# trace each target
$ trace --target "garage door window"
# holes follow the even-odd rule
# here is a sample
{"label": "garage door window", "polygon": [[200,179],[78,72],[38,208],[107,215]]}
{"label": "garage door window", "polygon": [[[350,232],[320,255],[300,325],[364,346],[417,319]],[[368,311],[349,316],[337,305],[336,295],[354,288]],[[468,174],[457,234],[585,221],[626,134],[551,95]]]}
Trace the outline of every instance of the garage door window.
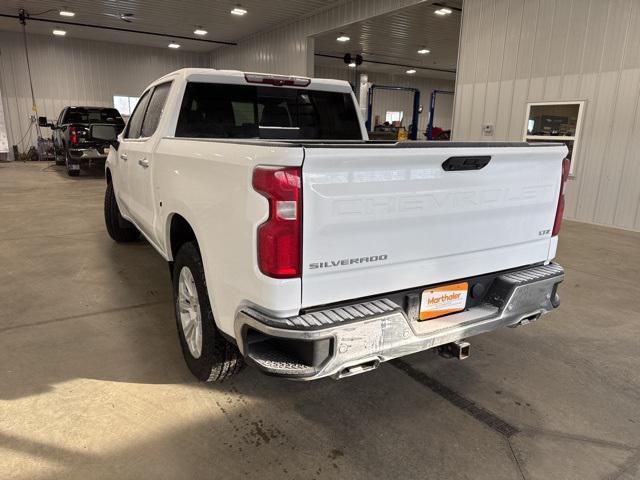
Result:
{"label": "garage door window", "polygon": [[538,142],[561,142],[568,146],[569,151],[567,156],[571,161],[570,174],[573,176],[576,162],[576,153],[579,140],[584,106],[584,101],[573,101],[569,102],[555,102],[533,103],[528,104],[524,135],[524,141],[533,143]]}

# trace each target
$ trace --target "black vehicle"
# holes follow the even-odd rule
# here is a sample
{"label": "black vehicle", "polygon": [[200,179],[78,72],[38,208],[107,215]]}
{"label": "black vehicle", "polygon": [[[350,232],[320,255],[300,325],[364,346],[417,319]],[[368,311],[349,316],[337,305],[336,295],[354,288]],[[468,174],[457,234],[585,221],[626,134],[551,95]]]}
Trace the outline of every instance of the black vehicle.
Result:
{"label": "black vehicle", "polygon": [[53,134],[53,140],[56,163],[60,165],[66,165],[69,176],[79,176],[81,165],[103,164],[106,159],[109,145],[103,141],[97,141],[90,137],[90,125],[103,124],[114,125],[118,134],[125,128],[125,122],[117,109],[104,107],[70,106],[64,108],[60,114],[56,123],[48,122],[46,117],[40,117],[39,122],[40,126],[52,128]]}

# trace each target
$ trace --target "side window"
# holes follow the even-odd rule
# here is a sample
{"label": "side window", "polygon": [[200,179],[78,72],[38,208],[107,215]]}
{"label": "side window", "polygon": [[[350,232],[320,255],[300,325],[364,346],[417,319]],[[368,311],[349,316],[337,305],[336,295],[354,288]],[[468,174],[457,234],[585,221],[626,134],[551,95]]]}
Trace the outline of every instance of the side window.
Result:
{"label": "side window", "polygon": [[62,122],[66,109],[63,109],[59,115],[58,119],[57,120],[57,125],[60,125]]}
{"label": "side window", "polygon": [[167,82],[156,86],[151,97],[143,123],[141,136],[145,138],[150,137],[153,135],[158,126],[165,103],[171,86],[171,82]]}
{"label": "side window", "polygon": [[125,133],[124,138],[129,139],[136,139],[140,137],[141,129],[144,116],[149,100],[151,90],[147,90],[143,95],[137,105],[133,113],[128,122]]}

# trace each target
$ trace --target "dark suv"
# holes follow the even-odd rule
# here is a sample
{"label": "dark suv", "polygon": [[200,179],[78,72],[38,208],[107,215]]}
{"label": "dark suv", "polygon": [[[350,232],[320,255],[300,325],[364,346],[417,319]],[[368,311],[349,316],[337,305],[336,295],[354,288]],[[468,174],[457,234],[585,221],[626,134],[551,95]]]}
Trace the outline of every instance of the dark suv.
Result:
{"label": "dark suv", "polygon": [[78,176],[80,172],[80,165],[104,163],[108,152],[109,144],[102,141],[97,141],[90,137],[90,126],[96,124],[105,124],[114,125],[118,134],[124,129],[125,123],[117,109],[104,107],[71,106],[63,108],[55,124],[48,122],[45,117],[40,117],[39,121],[40,125],[51,128],[53,132],[53,140],[56,163],[60,165],[66,164],[68,175],[73,176]]}

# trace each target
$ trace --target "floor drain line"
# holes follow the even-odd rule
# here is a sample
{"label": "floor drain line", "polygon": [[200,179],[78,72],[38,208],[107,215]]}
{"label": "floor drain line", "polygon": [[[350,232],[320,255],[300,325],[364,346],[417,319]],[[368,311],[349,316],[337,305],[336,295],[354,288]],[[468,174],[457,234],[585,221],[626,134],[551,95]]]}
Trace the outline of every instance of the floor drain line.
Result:
{"label": "floor drain line", "polygon": [[505,421],[489,411],[461,395],[440,382],[414,367],[410,364],[400,359],[396,359],[389,362],[393,366],[406,373],[409,377],[428,388],[458,408],[484,424],[493,430],[507,438],[507,439],[520,432],[518,428]]}

